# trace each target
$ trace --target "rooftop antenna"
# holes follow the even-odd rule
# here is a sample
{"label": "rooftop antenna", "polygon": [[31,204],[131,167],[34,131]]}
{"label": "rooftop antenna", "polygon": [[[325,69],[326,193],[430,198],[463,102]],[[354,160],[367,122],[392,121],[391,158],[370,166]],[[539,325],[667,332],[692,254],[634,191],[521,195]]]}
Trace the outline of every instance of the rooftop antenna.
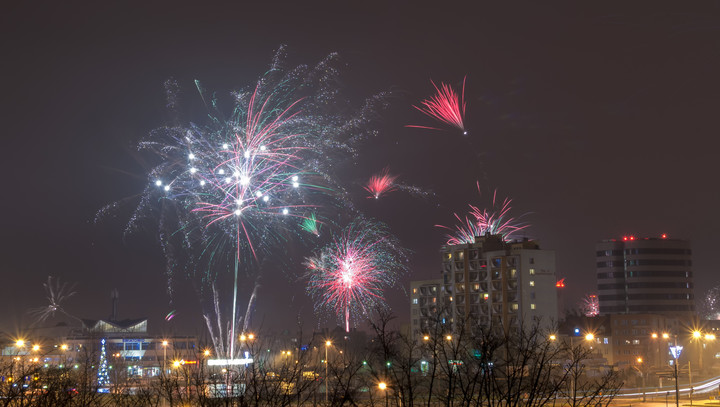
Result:
{"label": "rooftop antenna", "polygon": [[111,289],[112,309],[111,315],[110,317],[110,321],[114,322],[118,320],[118,310],[119,292],[117,289],[113,289],[112,291]]}

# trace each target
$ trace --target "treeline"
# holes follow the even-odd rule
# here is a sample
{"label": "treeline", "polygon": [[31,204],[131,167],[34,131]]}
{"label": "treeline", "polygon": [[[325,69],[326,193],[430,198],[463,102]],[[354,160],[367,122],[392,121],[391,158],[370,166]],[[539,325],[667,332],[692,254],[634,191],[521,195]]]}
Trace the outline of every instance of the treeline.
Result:
{"label": "treeline", "polygon": [[444,331],[445,324],[434,324],[430,332],[419,337],[390,328],[392,317],[384,312],[369,323],[373,330],[367,342],[359,345],[343,338],[335,338],[331,345],[319,340],[306,347],[289,350],[272,349],[270,337],[246,344],[248,350],[255,358],[255,362],[246,366],[208,367],[201,358],[198,364],[173,364],[153,378],[137,378],[124,362],[116,360],[109,371],[110,386],[100,393],[97,383],[99,358],[95,352],[88,352],[71,365],[46,366],[20,357],[6,358],[1,367],[0,406],[339,406],[488,406],[607,406],[622,385],[619,373],[613,370],[592,366],[593,351],[585,345],[560,340],[536,325],[525,329],[505,329],[501,327],[480,327],[476,324],[457,325],[452,333]]}

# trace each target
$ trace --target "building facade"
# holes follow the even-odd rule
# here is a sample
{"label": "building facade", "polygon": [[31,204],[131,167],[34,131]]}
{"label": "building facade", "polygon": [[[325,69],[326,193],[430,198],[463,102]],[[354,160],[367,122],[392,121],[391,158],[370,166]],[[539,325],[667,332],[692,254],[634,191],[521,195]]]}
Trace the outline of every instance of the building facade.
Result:
{"label": "building facade", "polygon": [[442,256],[442,282],[437,300],[442,310],[448,312],[444,322],[450,324],[450,331],[457,324],[464,321],[472,321],[481,325],[502,326],[506,332],[512,328],[529,327],[537,323],[548,329],[557,322],[558,315],[554,251],[541,250],[537,242],[528,240],[505,242],[500,235],[477,236],[474,243],[444,246],[441,250]]}
{"label": "building facade", "polygon": [[433,279],[429,280],[410,281],[411,303],[410,311],[411,319],[411,331],[416,338],[422,334],[430,332],[433,324],[437,322],[438,317],[442,318],[439,312],[442,308],[441,303],[442,299],[441,295],[442,279]]}
{"label": "building facade", "polygon": [[631,236],[599,242],[596,246],[596,269],[599,305],[600,315],[637,313],[692,316],[695,312],[693,278],[690,243],[686,240],[670,239],[664,236],[660,238],[638,238]]}

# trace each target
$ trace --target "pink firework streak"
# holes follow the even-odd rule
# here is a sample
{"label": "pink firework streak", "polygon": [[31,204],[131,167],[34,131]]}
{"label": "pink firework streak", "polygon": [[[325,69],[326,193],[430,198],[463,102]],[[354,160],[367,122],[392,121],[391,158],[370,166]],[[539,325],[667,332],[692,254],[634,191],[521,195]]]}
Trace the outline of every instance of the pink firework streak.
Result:
{"label": "pink firework streak", "polygon": [[498,207],[497,190],[494,191],[491,209],[482,209],[469,203],[470,210],[469,215],[463,219],[457,214],[453,214],[460,223],[453,228],[441,225],[435,226],[452,231],[453,233],[447,236],[446,244],[451,245],[474,243],[476,237],[481,236],[486,234],[502,236],[503,240],[510,241],[514,238],[514,234],[529,227],[529,224],[519,222],[516,218],[509,216],[512,199],[505,198]]}
{"label": "pink firework streak", "polygon": [[389,174],[389,169],[385,168],[381,173],[372,176],[363,188],[371,194],[368,198],[379,199],[380,196],[386,194],[395,190],[395,181],[398,177]]}
{"label": "pink firework streak", "polygon": [[361,218],[351,225],[329,245],[314,256],[305,260],[309,278],[308,290],[315,300],[317,310],[328,309],[344,321],[345,329],[349,331],[351,317],[368,316],[376,306],[383,306],[385,302],[383,294],[384,289],[395,284],[399,273],[407,271],[405,250],[399,247],[397,239],[388,234],[385,225]]}
{"label": "pink firework streak", "polygon": [[[464,124],[464,120],[466,104],[464,100],[465,84],[466,78],[463,79],[462,91],[459,97],[449,84],[441,83],[439,88],[435,83],[431,81],[437,93],[426,100],[422,101],[422,106],[413,106],[418,110],[431,117],[439,121],[459,129],[465,134],[467,134]],[[437,128],[417,125],[406,125],[406,127],[423,128],[428,129],[441,130]]]}

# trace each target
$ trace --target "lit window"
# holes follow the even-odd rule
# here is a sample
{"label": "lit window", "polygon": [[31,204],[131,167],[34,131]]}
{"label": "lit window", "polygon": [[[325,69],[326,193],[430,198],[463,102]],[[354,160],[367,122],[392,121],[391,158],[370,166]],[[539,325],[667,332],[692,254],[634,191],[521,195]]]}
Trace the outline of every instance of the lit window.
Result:
{"label": "lit window", "polygon": [[530,308],[533,310],[536,309],[536,304],[532,303],[534,304],[530,304]]}
{"label": "lit window", "polygon": [[417,298],[413,298],[412,303],[414,304],[418,304],[418,300]]}
{"label": "lit window", "polygon": [[530,268],[529,270],[529,274],[532,275],[536,274],[535,273],[535,269],[534,268]]}
{"label": "lit window", "polygon": [[413,293],[416,294],[417,292],[417,288],[413,288]]}
{"label": "lit window", "polygon": [[453,302],[451,301],[453,301],[453,297],[451,295],[449,298],[449,301]]}
{"label": "lit window", "polygon": [[512,309],[514,310],[518,310],[518,306],[519,307],[517,303],[513,303],[512,305]]}
{"label": "lit window", "polygon": [[532,279],[530,282],[529,280],[529,285],[532,287],[536,286],[535,285],[535,283]]}

